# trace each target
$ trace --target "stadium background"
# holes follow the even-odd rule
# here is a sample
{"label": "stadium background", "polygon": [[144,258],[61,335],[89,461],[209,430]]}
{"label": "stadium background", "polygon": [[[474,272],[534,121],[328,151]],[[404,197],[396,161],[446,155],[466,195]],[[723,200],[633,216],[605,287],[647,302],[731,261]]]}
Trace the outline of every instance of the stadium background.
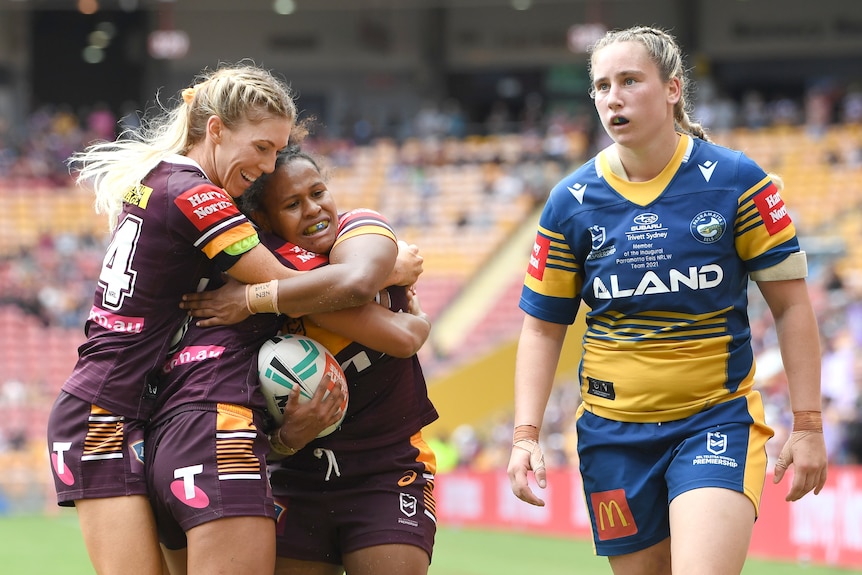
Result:
{"label": "stadium background", "polygon": [[[788,507],[770,493],[769,542],[755,541],[754,552],[862,567],[862,411],[860,407],[862,322],[862,12],[859,0],[345,0],[0,0],[0,447],[0,513],[55,511],[44,447],[44,428],[51,402],[72,367],[105,242],[106,221],[92,213],[92,195],[73,186],[62,160],[94,138],[112,138],[118,127],[136,122],[153,109],[156,90],[167,103],[203,68],[248,57],[286,77],[296,91],[300,110],[320,120],[310,145],[329,159],[339,207],[373,206],[392,220],[400,236],[420,245],[427,264],[417,289],[436,326],[421,355],[442,420],[428,430],[449,473],[440,474],[441,518],[468,524],[585,535],[576,503],[559,517],[532,513],[509,500],[504,470],[508,458],[514,345],[521,319],[517,301],[538,209],[552,184],[606,143],[588,96],[584,48],[601,30],[639,23],[667,27],[679,38],[689,56],[697,115],[717,142],[739,148],[785,179],[786,197],[811,262],[811,287],[823,331],[824,397],[833,480],[821,496]],[[578,325],[571,334],[543,433],[550,460],[569,494],[577,492],[571,417],[579,398],[571,380],[578,356]],[[787,425],[783,375],[769,316],[755,288],[750,302],[760,379],[780,447]]]}

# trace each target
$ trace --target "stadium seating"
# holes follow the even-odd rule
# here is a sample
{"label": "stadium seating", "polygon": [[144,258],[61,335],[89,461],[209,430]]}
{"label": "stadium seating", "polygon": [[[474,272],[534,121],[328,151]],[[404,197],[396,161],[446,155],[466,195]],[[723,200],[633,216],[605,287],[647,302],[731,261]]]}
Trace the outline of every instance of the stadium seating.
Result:
{"label": "stadium seating", "polygon": [[[380,139],[362,147],[341,141],[320,146],[331,168],[330,186],[342,210],[358,207],[376,208],[390,219],[402,239],[420,246],[425,262],[425,273],[417,285],[423,307],[442,329],[449,325],[444,314],[488,270],[491,259],[530,217],[554,182],[588,154],[587,137],[579,131],[569,135],[569,155],[562,160],[537,156],[531,138],[517,135],[480,136],[429,141]],[[104,218],[93,213],[92,195],[65,180],[52,184],[42,179],[0,178],[0,336],[4,345],[0,346],[0,400],[6,409],[0,421],[0,455],[11,468],[31,459],[9,453],[41,447],[50,403],[45,396],[54,396],[75,363],[77,346],[83,341],[83,318],[89,305],[88,294],[75,294],[74,322],[58,325],[58,318],[39,309],[40,301],[23,301],[21,296],[55,281],[59,293],[86,291],[99,264],[107,227]],[[731,130],[714,138],[720,143],[743,150],[767,169],[781,175],[785,183],[784,195],[804,242],[810,237],[815,255],[822,239],[841,246],[840,253],[830,255],[852,298],[862,292],[862,180],[862,125],[836,126],[816,137],[802,126]],[[525,264],[519,260],[498,282],[494,296],[469,326],[458,326],[459,353],[427,347],[420,354],[433,388],[434,378],[477,354],[516,340],[522,316],[517,306]],[[61,237],[86,238],[93,246],[61,252],[56,244]],[[26,393],[13,406],[3,392],[9,382],[23,382]],[[59,268],[64,262],[78,277],[51,278],[54,269],[39,270],[43,261]],[[26,440],[23,446],[10,441],[23,431]]]}

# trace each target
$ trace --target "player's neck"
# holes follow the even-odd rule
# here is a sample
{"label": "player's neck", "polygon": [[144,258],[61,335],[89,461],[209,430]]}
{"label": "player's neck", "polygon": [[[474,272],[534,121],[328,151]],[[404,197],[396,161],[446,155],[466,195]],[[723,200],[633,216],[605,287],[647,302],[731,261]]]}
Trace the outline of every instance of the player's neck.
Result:
{"label": "player's neck", "polygon": [[606,151],[609,164],[614,174],[623,179],[633,182],[642,182],[652,180],[662,172],[671,160],[676,152],[679,142],[680,134],[674,132],[671,138],[664,138],[660,141],[655,141],[645,148],[632,148],[622,147],[615,144],[608,147]]}

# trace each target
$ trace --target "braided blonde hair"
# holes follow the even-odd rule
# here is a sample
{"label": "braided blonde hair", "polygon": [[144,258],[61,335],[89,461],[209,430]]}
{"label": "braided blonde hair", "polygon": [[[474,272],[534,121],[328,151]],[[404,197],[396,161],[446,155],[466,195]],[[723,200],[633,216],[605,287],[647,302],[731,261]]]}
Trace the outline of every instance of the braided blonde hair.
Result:
{"label": "braided blonde hair", "polygon": [[667,32],[658,28],[643,26],[637,26],[626,29],[609,31],[590,48],[590,76],[593,80],[592,57],[601,49],[615,43],[624,42],[639,42],[645,47],[650,59],[657,66],[662,81],[667,82],[674,78],[678,78],[680,82],[681,92],[680,98],[674,107],[674,120],[679,130],[706,141],[711,141],[701,124],[692,121],[689,115],[690,109],[687,98],[689,90],[689,84],[681,50],[674,37]]}

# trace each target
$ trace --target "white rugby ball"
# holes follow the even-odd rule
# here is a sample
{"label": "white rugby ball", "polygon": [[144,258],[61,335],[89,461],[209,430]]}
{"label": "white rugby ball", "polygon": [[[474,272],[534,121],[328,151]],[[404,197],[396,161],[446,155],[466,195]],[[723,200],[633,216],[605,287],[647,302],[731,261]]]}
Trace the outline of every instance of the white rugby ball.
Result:
{"label": "white rugby ball", "polygon": [[334,356],[320,343],[308,337],[295,334],[288,334],[272,337],[261,346],[258,355],[258,374],[262,392],[266,400],[268,410],[278,425],[282,425],[284,407],[291,393],[296,392],[300,393],[299,402],[307,402],[312,398],[320,382],[327,372],[331,380],[327,393],[339,384],[344,391],[344,400],[340,410],[341,414],[339,421],[323,430],[317,437],[323,437],[335,431],[342,422],[346,414],[348,402],[346,377]]}

